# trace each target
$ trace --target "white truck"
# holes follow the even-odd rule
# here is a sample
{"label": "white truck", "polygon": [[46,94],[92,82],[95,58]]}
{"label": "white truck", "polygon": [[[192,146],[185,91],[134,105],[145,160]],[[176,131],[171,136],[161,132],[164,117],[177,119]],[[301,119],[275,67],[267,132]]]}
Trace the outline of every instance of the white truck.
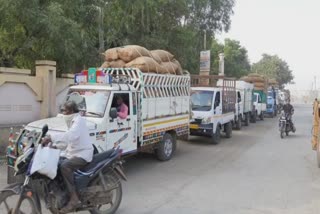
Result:
{"label": "white truck", "polygon": [[253,102],[254,106],[254,113],[252,118],[252,122],[255,123],[258,116],[261,119],[259,120],[264,120],[264,115],[266,111],[267,107],[266,106],[266,95],[264,91],[256,90],[254,90]]}
{"label": "white truck", "polygon": [[236,99],[235,80],[225,78],[220,76],[191,75],[191,82],[192,89],[191,98],[192,113],[190,121],[190,135],[212,137],[212,144],[218,144],[220,141],[221,131],[223,130],[228,138],[232,137],[232,128],[234,119],[235,105]]}
{"label": "white truck", "polygon": [[[87,121],[87,126],[89,130],[90,136],[98,153],[113,148],[115,144],[119,144],[123,155],[131,154],[140,151],[150,151],[155,152],[158,159],[164,161],[169,160],[172,156],[176,148],[177,137],[183,137],[188,136],[189,132],[190,100],[190,75],[164,75],[148,73],[143,73],[138,69],[133,68],[119,69],[101,69],[98,71],[103,73],[103,77],[97,75],[96,79],[100,79],[100,83],[91,83],[77,84],[70,87],[66,99],[75,101],[80,107],[83,115]],[[49,132],[63,132],[67,130],[65,123],[60,117],[55,117],[33,122],[26,126],[25,130],[41,129],[44,124],[48,124],[49,128]],[[121,96],[124,102],[128,107],[128,116],[124,119],[117,117],[117,97]],[[82,75],[78,75],[76,79],[87,79]]]}
{"label": "white truck", "polygon": [[[236,81],[237,97],[238,107],[238,111],[236,108],[236,113],[239,119],[240,117],[244,123],[245,126],[248,126],[254,112],[253,109],[254,109],[253,102],[253,93],[254,85],[241,80]],[[236,127],[239,129],[241,128],[241,123]]]}

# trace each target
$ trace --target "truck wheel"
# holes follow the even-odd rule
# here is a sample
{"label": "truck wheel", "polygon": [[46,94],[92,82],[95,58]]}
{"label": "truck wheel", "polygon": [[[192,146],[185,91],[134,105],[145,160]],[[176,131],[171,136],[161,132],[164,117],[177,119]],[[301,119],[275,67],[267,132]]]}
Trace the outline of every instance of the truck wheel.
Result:
{"label": "truck wheel", "polygon": [[270,114],[271,118],[274,118],[274,113],[273,112]]}
{"label": "truck wheel", "polygon": [[217,125],[216,131],[212,136],[212,143],[216,145],[220,143],[221,137],[221,132],[220,127],[221,126]]}
{"label": "truck wheel", "polygon": [[252,120],[251,121],[252,123],[256,123],[257,119],[257,112],[254,112],[252,116]]}
{"label": "truck wheel", "polygon": [[245,126],[249,126],[249,114],[247,114],[249,113],[245,114]]}
{"label": "truck wheel", "polygon": [[285,138],[284,137],[284,132],[282,131],[281,130],[280,135],[281,139]]}
{"label": "truck wheel", "polygon": [[236,128],[237,130],[241,130],[242,124],[242,116],[240,115],[239,114],[238,119],[236,122]]}
{"label": "truck wheel", "polygon": [[263,121],[264,119],[264,112],[261,112],[260,116],[260,120]]}
{"label": "truck wheel", "polygon": [[164,161],[170,160],[174,153],[176,148],[176,140],[171,134],[167,133],[163,136],[163,137],[162,141],[159,144],[155,152],[156,152],[156,155],[159,160]]}
{"label": "truck wheel", "polygon": [[226,138],[231,138],[232,136],[232,124],[233,123],[229,122],[228,123],[224,125],[225,132],[226,134]]}

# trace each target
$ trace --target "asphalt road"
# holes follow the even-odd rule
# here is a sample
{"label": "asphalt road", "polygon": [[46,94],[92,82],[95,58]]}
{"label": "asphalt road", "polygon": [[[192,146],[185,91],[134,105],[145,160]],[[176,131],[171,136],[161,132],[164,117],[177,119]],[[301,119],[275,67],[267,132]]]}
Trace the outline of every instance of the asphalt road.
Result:
{"label": "asphalt road", "polygon": [[[167,162],[159,162],[150,155],[145,154],[129,158],[125,166],[125,171],[128,177],[128,181],[123,183],[123,199],[117,214],[172,214],[176,213],[193,214],[203,213],[214,214],[320,214],[320,169],[317,168],[315,152],[311,150],[310,138],[311,133],[312,110],[310,105],[296,105],[294,120],[297,128],[297,132],[284,139],[280,139],[277,119],[266,118],[265,121],[259,121],[255,124],[245,127],[240,131],[234,131],[232,139],[223,139],[219,145],[211,145],[209,139],[193,136],[189,142],[179,142],[177,151],[173,159]],[[5,184],[5,169],[1,167],[0,186]]]}

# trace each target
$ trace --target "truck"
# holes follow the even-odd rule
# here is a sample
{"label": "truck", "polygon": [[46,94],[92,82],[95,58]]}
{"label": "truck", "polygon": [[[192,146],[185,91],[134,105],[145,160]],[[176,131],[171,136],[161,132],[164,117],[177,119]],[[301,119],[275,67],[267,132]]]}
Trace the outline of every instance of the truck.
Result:
{"label": "truck", "polygon": [[276,89],[272,87],[268,89],[267,102],[267,106],[266,113],[269,115],[273,118],[273,117],[277,116],[278,111],[277,108],[278,108],[277,97]]}
{"label": "truck", "polygon": [[253,99],[254,111],[252,119],[252,122],[255,123],[258,116],[261,119],[259,120],[264,120],[264,115],[266,111],[266,104],[267,100],[265,91],[261,90],[254,90],[253,93]]}
{"label": "truck", "polygon": [[227,78],[223,76],[205,75],[191,75],[191,108],[192,112],[190,122],[190,135],[210,137],[213,144],[219,144],[222,130],[228,139],[232,137],[232,128],[234,121],[236,98],[236,81],[231,78]]}
{"label": "truck", "polygon": [[[106,151],[112,148],[116,145],[119,145],[123,156],[127,155],[134,154],[140,151],[154,152],[159,160],[164,161],[170,160],[175,151],[178,137],[186,138],[189,133],[190,97],[190,75],[178,75],[164,74],[144,73],[136,68],[121,68],[97,69],[93,68],[88,71],[83,72],[75,76],[75,84],[69,88],[65,101],[73,101],[77,103],[80,109],[81,114],[85,118],[91,139],[94,145],[95,152],[101,152]],[[20,145],[22,137],[33,130],[40,130],[46,123],[50,129],[48,133],[65,132],[67,127],[63,119],[58,115],[57,117],[49,118],[33,122],[27,125],[18,138],[17,144]],[[128,108],[128,115],[125,119],[117,116],[117,97],[121,97]]]}
{"label": "truck", "polygon": [[238,114],[245,126],[249,126],[250,122],[250,120],[252,117],[254,113],[253,108],[254,110],[253,101],[253,93],[254,85],[241,80],[237,80],[239,81],[236,81],[237,97],[237,103],[241,105],[242,106],[238,107],[238,112],[236,109],[236,113],[239,112]]}

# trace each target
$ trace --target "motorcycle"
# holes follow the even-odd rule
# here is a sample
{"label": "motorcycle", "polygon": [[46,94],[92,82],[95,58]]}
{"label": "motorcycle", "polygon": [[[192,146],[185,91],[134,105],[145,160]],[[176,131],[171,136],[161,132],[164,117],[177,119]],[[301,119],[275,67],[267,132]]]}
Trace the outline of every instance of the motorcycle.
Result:
{"label": "motorcycle", "polygon": [[[53,180],[45,176],[38,173],[30,174],[30,169],[32,164],[32,160],[34,156],[42,138],[47,134],[48,127],[44,126],[41,132],[32,134],[35,139],[30,139],[28,145],[24,148],[24,152],[17,159],[15,163],[15,175],[24,175],[25,179],[23,183],[15,183],[8,186],[0,192],[0,213],[17,214],[25,213],[38,214],[42,213],[41,209],[40,196],[44,198],[46,208],[54,214],[59,214],[61,209],[68,203],[69,198],[63,178],[59,169],[56,176]],[[122,162],[120,158],[121,150],[117,144],[117,147],[105,152],[95,154],[92,161],[83,168],[74,172],[75,183],[81,205],[77,207],[75,211],[88,211],[92,214],[111,214],[116,212],[122,200],[122,187],[120,179],[127,180],[122,168]],[[10,200],[11,197],[16,197],[16,200]]]}
{"label": "motorcycle", "polygon": [[289,134],[289,132],[291,132],[295,133],[296,129],[294,125],[291,120],[291,116],[292,114],[293,116],[293,111],[292,109],[291,115],[283,111],[282,111],[281,115],[279,119],[279,125],[280,137],[284,139],[285,133],[287,137]]}

